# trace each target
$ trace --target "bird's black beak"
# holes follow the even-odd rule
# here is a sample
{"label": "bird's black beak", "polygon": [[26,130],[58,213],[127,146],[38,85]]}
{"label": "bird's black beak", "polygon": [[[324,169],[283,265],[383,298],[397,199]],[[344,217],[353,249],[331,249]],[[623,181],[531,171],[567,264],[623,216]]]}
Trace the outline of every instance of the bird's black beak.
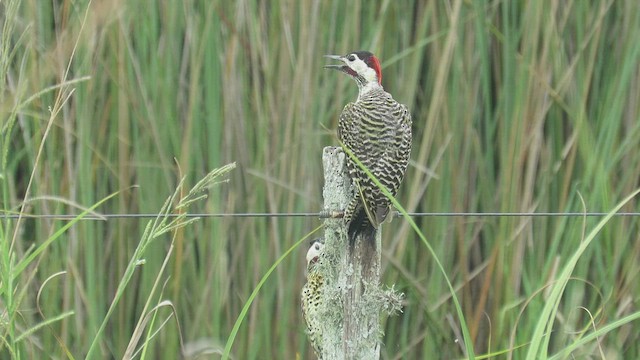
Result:
{"label": "bird's black beak", "polygon": [[[333,64],[329,65],[325,65],[324,68],[327,69],[332,69],[340,71],[345,71],[345,69],[346,65],[340,64]],[[323,55],[327,58],[340,61],[340,62],[344,62],[343,57],[338,55]]]}

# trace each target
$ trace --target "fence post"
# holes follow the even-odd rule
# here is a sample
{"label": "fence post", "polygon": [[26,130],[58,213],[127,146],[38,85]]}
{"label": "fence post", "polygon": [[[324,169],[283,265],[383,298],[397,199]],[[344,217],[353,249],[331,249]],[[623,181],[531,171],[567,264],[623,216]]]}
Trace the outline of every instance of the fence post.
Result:
{"label": "fence post", "polygon": [[[347,229],[342,219],[327,218],[325,222],[324,249],[322,265],[318,270],[325,280],[322,293],[323,308],[319,311],[323,330],[322,343],[322,359],[327,360],[358,359],[380,359],[380,340],[383,334],[380,324],[381,312],[393,313],[399,310],[402,295],[391,289],[385,291],[380,286],[381,241],[379,228],[375,235],[376,248],[372,249],[365,239],[357,238],[351,250],[347,237]],[[343,210],[353,196],[352,184],[347,174],[345,162],[346,154],[338,147],[325,147],[323,153],[324,183],[323,194],[325,211]]]}

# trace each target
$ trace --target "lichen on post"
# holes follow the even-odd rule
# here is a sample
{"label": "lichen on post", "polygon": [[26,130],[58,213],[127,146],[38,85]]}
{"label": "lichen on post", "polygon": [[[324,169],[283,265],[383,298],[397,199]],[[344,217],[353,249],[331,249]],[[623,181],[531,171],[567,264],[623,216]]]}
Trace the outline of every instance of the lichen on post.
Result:
{"label": "lichen on post", "polygon": [[[380,285],[381,242],[380,229],[375,232],[375,250],[366,239],[356,238],[352,247],[347,238],[347,228],[342,218],[327,218],[325,222],[324,249],[318,270],[324,279],[318,320],[322,329],[321,343],[322,359],[327,360],[350,359],[380,359],[380,341],[383,334],[380,324],[380,317],[383,311],[389,314],[399,311],[402,295],[393,289],[383,290]],[[345,162],[346,156],[340,147],[326,147],[323,152],[324,180],[323,198],[325,211],[331,213],[344,209],[353,196],[354,189],[347,174]]]}

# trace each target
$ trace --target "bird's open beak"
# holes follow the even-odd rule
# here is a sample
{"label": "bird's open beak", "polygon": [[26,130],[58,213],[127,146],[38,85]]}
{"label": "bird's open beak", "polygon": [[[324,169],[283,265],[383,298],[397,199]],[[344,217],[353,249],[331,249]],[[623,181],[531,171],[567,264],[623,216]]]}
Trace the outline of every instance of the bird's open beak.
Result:
{"label": "bird's open beak", "polygon": [[[345,65],[341,64],[333,64],[329,65],[325,65],[324,68],[327,69],[332,69],[341,71],[345,71],[344,70]],[[323,55],[327,58],[340,61],[340,62],[344,62],[343,57],[338,55]]]}

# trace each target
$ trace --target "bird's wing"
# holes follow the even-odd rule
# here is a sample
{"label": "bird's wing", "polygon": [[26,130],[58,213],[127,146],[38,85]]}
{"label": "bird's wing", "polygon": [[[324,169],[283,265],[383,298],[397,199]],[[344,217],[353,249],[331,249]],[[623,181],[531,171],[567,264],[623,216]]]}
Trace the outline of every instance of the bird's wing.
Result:
{"label": "bird's wing", "polygon": [[[367,107],[365,103],[349,103],[343,110],[338,126],[338,134],[341,141],[394,196],[397,192],[407,166],[411,139],[411,118],[406,106],[397,103],[389,96],[386,103]],[[371,223],[376,227],[385,219],[389,211],[389,201],[378,187],[354,161],[348,161],[347,165],[350,177],[354,180],[362,196],[364,206]]]}
{"label": "bird's wing", "polygon": [[[394,197],[397,194],[399,187],[403,180],[407,168],[410,155],[412,137],[411,128],[411,116],[406,106],[399,104],[394,101],[394,106],[389,107],[391,114],[389,114],[389,119],[394,119],[385,128],[387,139],[381,143],[381,155],[378,161],[373,166],[373,173],[376,177],[387,189]],[[376,188],[377,199],[376,206],[376,216],[378,221],[382,223],[388,214],[390,201],[386,197],[379,188]]]}

